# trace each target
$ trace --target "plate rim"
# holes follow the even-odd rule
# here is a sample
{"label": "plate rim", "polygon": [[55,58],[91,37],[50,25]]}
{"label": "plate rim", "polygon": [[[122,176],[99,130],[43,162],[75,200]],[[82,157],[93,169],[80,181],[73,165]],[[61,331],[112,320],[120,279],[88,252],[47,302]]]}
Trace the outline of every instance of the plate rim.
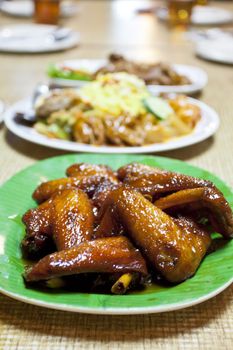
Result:
{"label": "plate rim", "polygon": [[[80,313],[106,315],[123,315],[146,314],[168,312],[187,308],[199,304],[212,298],[219,294],[227,288],[233,283],[233,276],[227,281],[216,289],[193,300],[182,302],[175,302],[172,304],[142,307],[112,307],[96,306],[98,307],[77,305],[73,306],[65,303],[54,303],[52,302],[39,300],[35,298],[31,298],[20,294],[7,291],[0,285],[0,293],[19,301],[25,302],[25,303],[51,309]],[[178,159],[168,158],[170,157],[140,155],[138,160],[140,163],[144,159],[158,161],[164,160],[172,163],[176,165],[183,164],[192,170],[192,168],[202,172],[203,171],[209,176],[213,177],[213,181],[221,181],[231,193],[233,196],[233,193],[230,186],[224,182],[221,178],[207,170],[200,167]],[[83,156],[88,158],[88,154],[84,153],[80,154],[66,154],[39,160],[17,172],[3,183],[0,186],[0,192],[4,186],[18,176],[23,175],[23,173],[31,170],[38,165],[49,162],[51,160],[65,158],[70,158]],[[136,155],[129,154],[124,156],[134,158]],[[105,156],[105,153],[99,153],[100,156]],[[92,156],[96,158],[96,154],[92,153]],[[120,157],[122,155],[113,155],[116,157]],[[6,219],[5,217],[0,219]]]}
{"label": "plate rim", "polygon": [[[233,65],[233,57],[228,59],[223,59],[211,56],[209,53],[208,46],[211,47],[216,47],[216,50],[218,50],[217,42],[210,42],[206,40],[202,40],[196,44],[195,53],[197,56],[208,61],[225,64],[229,65]],[[221,41],[218,43],[222,44],[223,42]],[[205,46],[205,50],[203,50],[203,46]],[[233,43],[233,40],[232,41]]]}
{"label": "plate rim", "polygon": [[151,307],[152,306],[144,307],[125,307],[121,308],[107,307],[100,307],[95,308],[91,307],[75,306],[71,306],[67,304],[59,304],[41,301],[33,298],[29,298],[25,296],[22,296],[19,294],[6,291],[0,286],[0,293],[13,299],[32,305],[43,307],[48,309],[59,310],[69,312],[88,314],[109,315],[134,315],[170,312],[174,311],[188,308],[194,306],[211,299],[216,296],[229,287],[230,287],[233,282],[233,276],[232,279],[227,282],[223,285],[215,290],[207,294],[192,301],[188,301],[184,303],[176,303],[170,305],[166,305]]}
{"label": "plate rim", "polygon": [[[80,33],[72,30],[69,36],[66,38],[62,40],[53,42],[52,45],[42,46],[43,47],[36,46],[28,47],[17,44],[13,47],[7,47],[7,44],[4,48],[4,43],[2,47],[1,45],[1,38],[0,41],[0,52],[19,53],[31,54],[42,53],[51,53],[55,52],[64,51],[73,48],[79,44],[80,42]],[[15,28],[19,27],[23,28],[24,27],[46,28],[54,28],[55,30],[56,26],[54,25],[41,24],[31,23],[20,23],[18,24],[9,24],[5,26],[0,26],[0,32],[5,29],[9,28],[9,29],[13,28],[15,31]]]}
{"label": "plate rim", "polygon": [[[198,124],[191,134],[184,136],[175,139],[161,144],[157,143],[149,145],[132,147],[102,146],[87,145],[85,144],[69,141],[65,141],[57,139],[50,139],[40,134],[35,131],[35,136],[25,132],[22,128],[15,123],[13,119],[15,111],[19,108],[18,105],[30,105],[30,100],[29,98],[21,100],[11,105],[3,114],[4,121],[7,128],[13,133],[19,137],[30,142],[51,148],[75,152],[98,153],[103,153],[108,154],[112,153],[119,154],[135,154],[156,153],[178,149],[193,145],[205,140],[206,139],[215,134],[219,127],[220,123],[220,119],[218,113],[210,106],[199,100],[188,97],[189,101],[199,106],[202,110],[206,112],[211,120],[208,124],[212,127],[205,127],[202,133],[195,134],[195,129],[197,130]],[[205,121],[205,119],[202,119],[198,122]]]}

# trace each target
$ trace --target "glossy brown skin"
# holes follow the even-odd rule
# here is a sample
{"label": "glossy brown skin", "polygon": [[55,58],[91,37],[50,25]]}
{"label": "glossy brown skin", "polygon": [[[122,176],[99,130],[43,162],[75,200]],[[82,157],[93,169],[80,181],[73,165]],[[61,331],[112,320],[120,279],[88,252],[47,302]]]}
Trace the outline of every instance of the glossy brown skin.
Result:
{"label": "glossy brown skin", "polygon": [[147,174],[151,174],[165,172],[162,170],[157,168],[142,164],[134,162],[123,166],[118,169],[117,171],[117,175],[119,180],[123,181],[131,177],[138,177]]}
{"label": "glossy brown skin", "polygon": [[28,235],[33,234],[37,232],[44,233],[49,235],[51,231],[50,222],[51,217],[50,213],[51,203],[51,199],[42,204],[36,208],[28,210],[24,215],[23,214],[22,220],[26,227],[26,231]]}
{"label": "glossy brown skin", "polygon": [[116,189],[121,186],[121,183],[114,183],[108,180],[107,180],[105,181],[104,181],[97,186],[92,198],[93,205],[99,209],[102,207],[105,201],[109,194],[112,190]]}
{"label": "glossy brown skin", "polygon": [[52,198],[42,204],[38,208],[28,210],[23,216],[22,220],[26,227],[26,235],[21,243],[21,247],[23,252],[23,257],[28,258],[35,259],[43,256],[50,252],[53,247],[52,241],[51,220],[51,206]]}
{"label": "glossy brown skin", "polygon": [[102,217],[101,216],[101,212],[100,210],[99,218],[99,222],[97,227],[95,228],[94,235],[95,238],[109,237],[114,236],[125,235],[125,231],[120,221],[115,219],[113,209],[111,205],[110,206],[106,208]]}
{"label": "glossy brown skin", "polygon": [[96,187],[92,197],[92,202],[95,209],[96,216],[98,211],[102,205],[107,196],[110,191],[118,186],[118,180],[111,168],[105,165],[100,165],[85,163],[76,163],[67,168],[66,175],[70,177],[82,176],[86,177],[95,176],[103,176],[104,180],[99,183]]}
{"label": "glossy brown skin", "polygon": [[[92,196],[97,186],[102,182],[106,180],[106,176],[92,175],[94,176],[82,176],[76,177],[62,178],[42,183],[36,189],[33,194],[33,198],[39,203],[41,203],[47,200],[55,193],[60,190],[75,187],[73,188],[78,188],[82,190],[90,196]],[[116,181],[117,184],[117,180]]]}
{"label": "glossy brown skin", "polygon": [[26,226],[26,235],[22,242],[22,249],[25,257],[35,259],[43,256],[50,252],[54,248],[53,239],[55,242],[58,250],[66,249],[85,240],[91,240],[93,233],[93,223],[94,221],[93,208],[90,201],[87,196],[83,191],[76,189],[66,189],[53,194],[51,198],[45,202],[41,204],[38,208],[27,211],[23,217],[23,221]]}
{"label": "glossy brown skin", "polygon": [[111,207],[115,219],[120,221],[132,241],[140,250],[150,263],[152,267],[170,282],[180,282],[190,277],[194,274],[207,250],[209,243],[203,235],[198,235],[190,231],[184,230],[169,216],[146,199],[138,192],[123,187],[110,193],[104,205],[103,212]]}
{"label": "glossy brown skin", "polygon": [[198,254],[202,256],[202,258],[204,257],[212,242],[211,237],[209,233],[203,225],[196,223],[196,221],[190,216],[186,216],[178,215],[178,218],[173,219],[176,224],[186,233],[184,234],[192,235],[194,234],[200,237],[201,241],[201,243],[198,247]]}
{"label": "glossy brown skin", "polygon": [[116,178],[111,168],[105,165],[100,165],[84,163],[75,163],[77,164],[73,164],[67,168],[66,173],[67,176],[71,177],[75,177],[80,175],[83,176],[103,175],[108,175],[110,179],[112,176],[115,180]]}
{"label": "glossy brown skin", "polygon": [[91,203],[87,196],[82,190],[76,189],[67,189],[62,191],[62,193],[53,200],[52,205],[51,213],[52,219],[52,227],[53,237],[58,251],[68,249],[85,241],[92,239],[94,223],[94,219],[93,210]]}
{"label": "glossy brown skin", "polygon": [[196,222],[191,216],[185,215],[187,216],[181,215],[179,213],[178,217],[174,218],[173,219],[173,220],[177,225],[186,230],[190,233],[194,233],[197,235],[204,236],[206,237],[206,241],[210,243],[211,242],[211,238],[208,232],[203,225],[196,223]]}
{"label": "glossy brown skin", "polygon": [[126,237],[111,237],[84,242],[79,245],[66,250],[54,253],[45,257],[26,272],[25,276],[25,280],[29,282],[49,279],[57,277],[82,273],[98,272],[99,273],[113,273],[118,272],[122,273],[131,272],[138,272],[144,275],[147,274],[146,264],[140,252],[135,248],[133,246]]}
{"label": "glossy brown skin", "polygon": [[226,238],[233,238],[233,216],[232,211],[228,203],[219,190],[212,188],[207,187],[205,188],[198,188],[186,190],[183,190],[157,200],[154,204],[163,210],[169,209],[175,207],[179,210],[179,206],[185,206],[187,211],[188,207],[191,212],[196,211],[201,208],[206,208],[211,211],[212,216],[215,218],[215,223],[214,228]]}
{"label": "glossy brown skin", "polygon": [[128,185],[138,191],[144,195],[149,195],[153,197],[156,197],[166,193],[173,192],[186,189],[190,189],[200,187],[205,187],[216,188],[211,182],[204,180],[181,174],[170,172],[162,171],[164,172],[158,172],[153,174],[149,174],[141,175],[137,177],[129,177],[124,180],[124,183]]}

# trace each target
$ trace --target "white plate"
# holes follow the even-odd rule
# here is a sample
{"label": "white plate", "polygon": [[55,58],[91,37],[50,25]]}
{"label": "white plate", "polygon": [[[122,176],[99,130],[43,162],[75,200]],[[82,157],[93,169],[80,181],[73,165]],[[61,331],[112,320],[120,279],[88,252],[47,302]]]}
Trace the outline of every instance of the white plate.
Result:
{"label": "white plate", "polygon": [[[191,23],[197,25],[219,25],[232,22],[233,20],[233,13],[230,11],[220,8],[209,6],[194,6],[191,18]],[[168,12],[167,8],[160,7],[156,12],[157,15],[160,20],[167,21],[168,17]]]}
{"label": "white plate", "polygon": [[176,72],[189,78],[192,84],[171,86],[159,85],[149,85],[148,87],[151,92],[151,93],[155,94],[162,93],[174,93],[193,94],[202,90],[206,85],[208,81],[208,77],[206,72],[202,69],[201,68],[189,65],[175,64],[171,66],[173,67]]}
{"label": "white plate", "polygon": [[[170,86],[160,85],[149,85],[148,87],[152,94],[164,93],[178,93],[191,94],[200,91],[204,88],[207,83],[208,79],[206,72],[202,69],[198,67],[186,65],[178,64],[171,65],[179,74],[187,76],[190,80],[192,84],[182,85]],[[68,67],[72,69],[83,69],[93,74],[97,70],[107,64],[107,60],[103,59],[78,59],[76,60],[68,60],[57,64],[58,67],[64,66]],[[50,82],[58,86],[67,87],[79,87],[85,84],[86,82],[78,80],[65,79],[57,78],[50,78]]]}
{"label": "white plate", "polygon": [[221,63],[229,64],[233,64],[233,39],[228,39],[230,40],[216,40],[212,41],[208,40],[203,40],[197,43],[196,48],[196,54],[202,58],[213,61]]}
{"label": "white plate", "polygon": [[201,30],[195,29],[191,29],[191,30],[187,32],[187,38],[193,40],[194,42],[198,42],[202,40],[207,40],[212,41],[216,40],[221,41],[225,41],[229,42],[229,40],[233,40],[233,27],[232,29],[228,28],[224,28],[222,29],[219,27],[213,27],[213,28]]}
{"label": "white plate", "polygon": [[8,129],[16,135],[26,140],[42,145],[53,148],[76,152],[109,153],[143,153],[158,152],[176,149],[195,144],[206,139],[215,133],[219,126],[219,116],[214,110],[202,102],[191,98],[189,98],[190,102],[199,106],[201,109],[202,118],[197,125],[194,131],[189,135],[178,138],[165,143],[157,143],[145,146],[135,147],[100,146],[88,145],[81,143],[74,142],[55,139],[51,139],[39,133],[31,127],[24,126],[16,123],[14,119],[15,113],[25,111],[31,106],[31,99],[22,100],[16,103],[7,110],[4,114],[4,121]]}
{"label": "white plate", "polygon": [[26,53],[52,52],[65,50],[71,48],[75,46],[79,43],[79,34],[75,32],[71,31],[69,36],[61,40],[53,40],[52,34],[57,27],[52,25],[25,24],[19,25],[13,25],[0,28],[0,51],[7,52]]}
{"label": "white plate", "polygon": [[4,108],[4,104],[0,99],[0,124],[3,120],[3,114]]}
{"label": "white plate", "polygon": [[[33,15],[34,10],[33,1],[31,0],[16,0],[12,1],[3,1],[0,5],[0,10],[4,13],[11,16],[20,17],[32,17]],[[64,17],[69,17],[75,14],[77,10],[77,5],[69,1],[66,1],[61,4],[61,15]]]}

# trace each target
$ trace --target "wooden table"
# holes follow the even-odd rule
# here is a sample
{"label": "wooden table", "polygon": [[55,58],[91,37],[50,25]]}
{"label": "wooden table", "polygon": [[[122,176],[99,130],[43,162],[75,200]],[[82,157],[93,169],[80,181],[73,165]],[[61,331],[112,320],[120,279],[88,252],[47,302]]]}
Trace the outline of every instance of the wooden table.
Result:
{"label": "wooden table", "polygon": [[[48,63],[70,58],[93,57],[104,57],[111,52],[120,52],[146,60],[159,60],[196,65],[206,70],[209,77],[209,82],[200,98],[217,110],[221,119],[221,126],[216,135],[197,145],[180,150],[165,153],[161,155],[181,159],[209,170],[218,175],[233,187],[232,167],[233,163],[232,151],[233,147],[232,127],[233,73],[232,67],[202,61],[195,57],[193,44],[186,37],[182,30],[170,30],[151,15],[138,15],[134,13],[135,8],[144,6],[151,1],[124,0],[114,1],[87,0],[78,2],[80,10],[78,15],[64,22],[81,32],[81,42],[79,47],[66,52],[50,54],[28,55],[0,54],[0,98],[9,104],[30,95],[36,83],[46,80],[45,71]],[[6,350],[11,349],[68,349],[171,349],[231,349],[233,341],[233,288],[230,287],[220,295],[200,305],[184,310],[161,314],[138,316],[100,316],[76,314],[50,310],[24,304],[0,295],[0,349]],[[35,145],[20,139],[9,132],[1,124],[0,129],[0,182],[4,181],[20,170],[40,159],[58,155],[63,152]],[[25,21],[0,15],[0,25],[7,25],[11,23],[21,23]],[[233,10],[233,4],[228,2],[220,5]]]}

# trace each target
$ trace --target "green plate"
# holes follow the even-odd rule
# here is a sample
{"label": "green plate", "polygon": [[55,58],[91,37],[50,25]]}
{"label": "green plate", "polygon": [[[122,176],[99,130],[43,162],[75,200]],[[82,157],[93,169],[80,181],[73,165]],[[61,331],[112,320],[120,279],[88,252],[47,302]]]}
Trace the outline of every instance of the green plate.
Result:
{"label": "green plate", "polygon": [[53,292],[26,288],[23,281],[22,276],[24,265],[21,258],[20,243],[24,235],[24,227],[21,222],[21,217],[24,212],[35,205],[31,195],[36,186],[42,181],[58,178],[64,176],[65,170],[69,165],[75,162],[104,163],[116,169],[124,164],[134,161],[210,180],[222,191],[233,209],[233,192],[220,179],[206,171],[177,160],[159,157],[131,155],[71,154],[41,161],[15,175],[0,188],[0,291],[11,297],[25,302],[50,308],[79,312],[106,314],[135,314],[170,311],[194,305],[213,297],[229,286],[233,280],[233,240],[205,258],[195,276],[178,285],[170,287],[153,286],[141,292],[120,296],[111,295],[79,293],[61,291]]}

